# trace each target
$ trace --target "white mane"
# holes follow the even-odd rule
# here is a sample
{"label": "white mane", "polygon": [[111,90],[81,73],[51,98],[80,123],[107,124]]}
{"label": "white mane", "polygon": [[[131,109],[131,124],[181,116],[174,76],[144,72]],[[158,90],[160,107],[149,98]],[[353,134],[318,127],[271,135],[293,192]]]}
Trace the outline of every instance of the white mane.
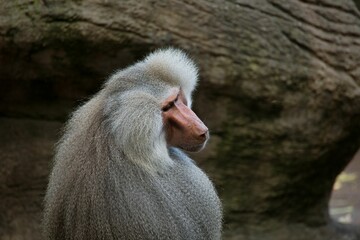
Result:
{"label": "white mane", "polygon": [[187,99],[191,102],[191,94],[196,86],[198,79],[198,69],[190,58],[183,52],[179,50],[171,48],[166,49],[157,50],[146,57],[143,63],[146,69],[150,74],[160,78],[164,81],[172,83],[181,87],[184,92]]}

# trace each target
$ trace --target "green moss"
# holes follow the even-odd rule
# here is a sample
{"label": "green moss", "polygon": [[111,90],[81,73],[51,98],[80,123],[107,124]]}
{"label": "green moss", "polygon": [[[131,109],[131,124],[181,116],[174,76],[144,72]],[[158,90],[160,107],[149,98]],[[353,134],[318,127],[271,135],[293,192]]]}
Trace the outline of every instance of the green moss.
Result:
{"label": "green moss", "polygon": [[249,65],[249,69],[254,72],[257,72],[259,69],[259,65],[255,63],[252,63]]}

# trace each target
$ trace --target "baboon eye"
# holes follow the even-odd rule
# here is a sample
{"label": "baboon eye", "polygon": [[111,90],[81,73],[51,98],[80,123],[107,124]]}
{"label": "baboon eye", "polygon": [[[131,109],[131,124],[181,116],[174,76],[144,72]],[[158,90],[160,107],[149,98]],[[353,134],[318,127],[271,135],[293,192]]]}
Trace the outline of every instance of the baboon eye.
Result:
{"label": "baboon eye", "polygon": [[163,107],[162,106],[162,111],[165,112],[172,108],[178,100],[179,98],[179,94],[177,94],[176,98],[168,103],[168,104]]}
{"label": "baboon eye", "polygon": [[163,110],[161,111],[165,112],[172,108],[174,106],[175,102],[177,99],[175,99],[175,100],[169,103],[161,109]]}

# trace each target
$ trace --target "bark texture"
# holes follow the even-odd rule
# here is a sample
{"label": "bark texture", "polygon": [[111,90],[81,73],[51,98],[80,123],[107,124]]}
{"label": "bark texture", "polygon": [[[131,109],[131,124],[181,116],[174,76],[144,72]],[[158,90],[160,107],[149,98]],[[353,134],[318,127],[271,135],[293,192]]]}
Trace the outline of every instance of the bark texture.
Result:
{"label": "bark texture", "polygon": [[39,224],[41,216],[41,206],[52,154],[60,124],[75,105],[98,89],[108,74],[137,60],[150,50],[170,45],[186,49],[201,67],[201,82],[195,97],[195,109],[212,131],[212,138],[206,151],[195,156],[217,184],[225,209],[225,224],[224,239],[281,240],[360,239],[357,228],[334,224],[328,214],[328,202],[335,178],[350,161],[360,144],[360,12],[352,0],[254,0],[224,1],[219,0],[153,1],[78,0],[74,1],[44,0],[23,0],[19,1],[0,1],[0,113],[3,118],[0,122],[1,139],[0,152],[2,166],[0,200],[0,239],[39,239]]}

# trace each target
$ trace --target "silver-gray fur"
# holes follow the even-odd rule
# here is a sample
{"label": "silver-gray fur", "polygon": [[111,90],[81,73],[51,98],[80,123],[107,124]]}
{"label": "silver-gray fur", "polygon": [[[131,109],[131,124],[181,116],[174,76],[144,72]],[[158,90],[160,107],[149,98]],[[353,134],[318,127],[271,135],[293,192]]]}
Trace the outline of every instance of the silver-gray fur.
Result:
{"label": "silver-gray fur", "polygon": [[101,91],[75,112],[66,127],[64,135],[58,145],[53,167],[45,199],[44,222],[44,232],[47,239],[62,240],[82,239],[87,240],[104,239],[108,240],[179,239],[189,240],[194,239],[220,239],[222,214],[220,201],[210,180],[181,150],[167,146],[165,138],[161,114],[160,102],[172,87],[181,87],[191,105],[191,94],[195,87],[197,79],[197,69],[183,52],[173,49],[166,49],[152,53],[144,60],[114,74],[106,83]]}

